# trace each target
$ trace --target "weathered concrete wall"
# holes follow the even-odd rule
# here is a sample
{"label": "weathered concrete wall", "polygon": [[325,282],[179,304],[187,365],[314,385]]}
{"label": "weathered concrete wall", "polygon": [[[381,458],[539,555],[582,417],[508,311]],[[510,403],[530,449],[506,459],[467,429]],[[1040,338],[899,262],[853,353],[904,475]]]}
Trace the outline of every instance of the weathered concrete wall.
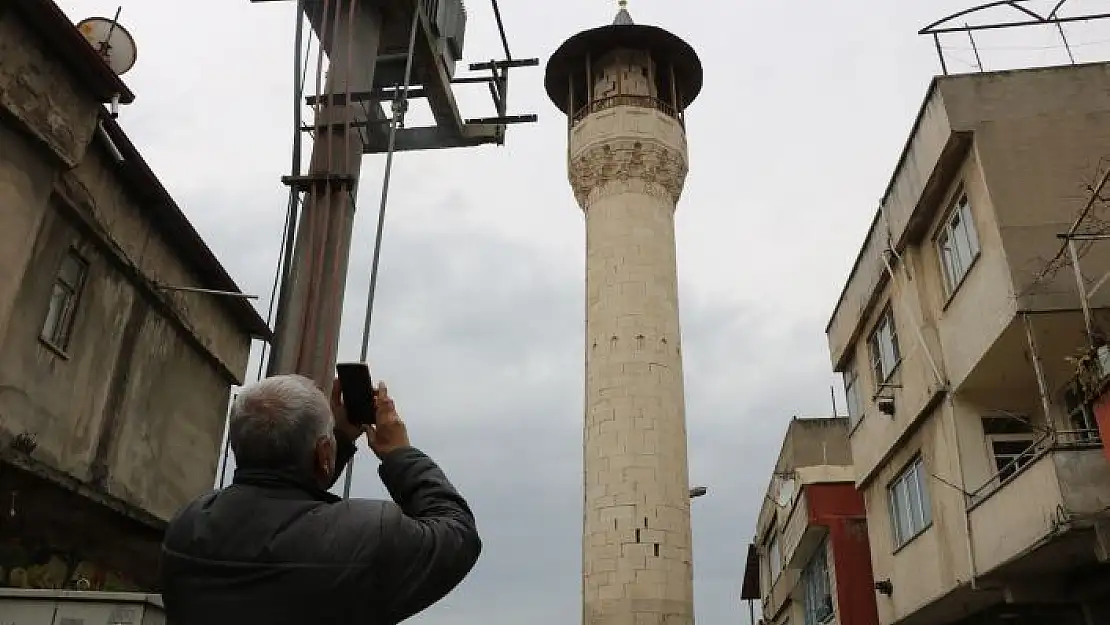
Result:
{"label": "weathered concrete wall", "polygon": [[797,418],[790,421],[780,450],[756,524],[756,535],[761,538],[767,532],[772,522],[778,517],[776,531],[782,532],[788,516],[773,503],[779,496],[778,489],[783,486],[782,474],[793,473],[793,500],[785,505],[789,508],[797,505],[797,499],[801,496],[802,484],[825,481],[837,481],[843,478],[842,470],[851,471],[852,454],[848,437],[848,421],[843,418]]}
{"label": "weathered concrete wall", "polygon": [[[214,298],[193,294],[159,292],[153,284],[198,285],[193,265],[160,228],[150,204],[153,193],[139,198],[121,172],[135,163],[116,164],[93,135],[99,107],[8,11],[0,15],[0,125],[0,291],[0,447],[24,432],[36,438],[33,460],[61,470],[159,518],[168,519],[185,501],[212,486],[230,385],[243,379],[251,342],[247,330]],[[71,342],[62,350],[51,348],[39,339],[55,276],[62,258],[71,246],[90,264],[76,311]]]}
{"label": "weathered concrete wall", "polygon": [[[925,417],[917,429],[879,470],[863,491],[866,506],[871,556],[875,580],[890,579],[894,585],[893,596],[876,595],[880,622],[885,624],[894,623],[942,596],[970,577],[970,568],[967,556],[963,496],[958,490],[944,484],[960,484],[956,437],[947,414],[950,406],[942,404]],[[922,455],[926,476],[936,476],[926,480],[924,487],[931,511],[932,523],[920,534],[900,547],[895,542],[891,518],[888,487],[917,454]]]}
{"label": "weathered concrete wall", "polygon": [[48,44],[42,41],[10,10],[0,17],[0,107],[21,122],[29,133],[67,167],[72,167],[80,161],[94,131],[99,104],[73,79],[68,70],[52,53]]}
{"label": "weathered concrete wall", "polygon": [[1110,465],[1105,460],[1102,450],[1096,449],[1083,450],[1063,450],[1055,452],[1053,456],[1065,510],[1069,513],[1086,517],[1093,515],[1104,515],[1110,508]]}
{"label": "weathered concrete wall", "polygon": [[1057,472],[1051,456],[1044,456],[1029,466],[970,511],[975,560],[980,571],[987,572],[1024,551],[1052,533],[1054,525],[1059,517],[1058,509],[1063,503]]}
{"label": "weathered concrete wall", "polygon": [[[159,228],[150,211],[143,208],[147,200],[138,198],[130,188],[121,185],[119,168],[100,142],[96,142],[76,168],[59,177],[57,190],[75,210],[82,224],[111,251],[121,268],[132,274],[130,278],[138,287],[149,289],[154,283],[178,286],[198,286],[198,277],[177,246]],[[229,381],[241,382],[247,365],[249,340],[240,325],[235,323],[220,299],[212,296],[177,291],[169,292],[160,291],[156,299],[170,307],[165,312],[174,322],[183,326],[183,336],[198,343],[197,347],[224,369]]]}
{"label": "weathered concrete wall", "polygon": [[[977,77],[961,77],[940,83],[954,126],[973,130],[985,183],[993,205],[1010,267],[1014,291],[1019,297],[1019,308],[1045,310],[1079,307],[1075,280],[1070,270],[1057,272],[1033,285],[1045,264],[1061,247],[1056,235],[1067,230],[1089,197],[1089,187],[1101,173],[1110,151],[1110,64],[1101,63],[1072,68],[1030,70]],[[1097,269],[1110,265],[1110,246],[1094,244],[1082,262],[1094,272],[1090,279],[1095,281],[1103,273]],[[1092,215],[1096,224],[1107,217],[1105,206],[1101,202]],[[1110,304],[1110,296],[1103,295],[1098,302],[1103,305]]]}

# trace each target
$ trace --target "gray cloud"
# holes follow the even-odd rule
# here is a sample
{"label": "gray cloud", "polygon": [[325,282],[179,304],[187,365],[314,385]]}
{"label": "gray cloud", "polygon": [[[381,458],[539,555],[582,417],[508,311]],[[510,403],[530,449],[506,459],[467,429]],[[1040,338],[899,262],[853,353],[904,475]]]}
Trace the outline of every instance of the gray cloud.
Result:
{"label": "gray cloud", "polygon": [[[662,25],[690,40],[706,65],[706,88],[688,116],[692,169],[677,217],[692,481],[711,488],[693,507],[698,622],[743,623],[747,616],[737,599],[746,546],[789,417],[829,414],[831,381],[823,330],[931,76],[938,69],[931,41],[913,35],[924,23],[967,4],[959,1],[730,3],[707,0],[635,0],[630,8],[638,21]],[[456,593],[413,622],[446,625],[564,625],[580,620],[583,225],[565,179],[565,125],[542,93],[542,69],[513,72],[512,112],[538,112],[542,123],[511,129],[508,147],[400,155],[396,162],[371,353],[376,374],[390,380],[417,442],[441,462],[478,513],[487,551],[475,572]],[[139,97],[120,120],[207,240],[245,290],[268,297],[286,199],[278,178],[289,169],[291,4],[194,0],[185,15],[162,1],[125,6],[123,21],[140,42],[139,64],[126,78]],[[611,19],[615,6],[584,0],[548,3],[501,0],[516,55],[546,57],[568,35]],[[382,162],[376,157],[365,162],[340,356],[357,357]],[[987,35],[978,40],[988,66],[1065,60],[1056,34]],[[500,55],[488,3],[471,1],[468,58],[485,59]],[[1068,27],[1081,60],[1105,57],[1098,28]],[[62,0],[71,18],[112,13],[116,5],[106,0]],[[355,495],[383,496],[372,461],[359,459]],[[948,39],[953,70],[968,71],[967,39]],[[480,92],[460,95],[468,117],[491,113]],[[1043,47],[1015,58],[1009,47]]]}

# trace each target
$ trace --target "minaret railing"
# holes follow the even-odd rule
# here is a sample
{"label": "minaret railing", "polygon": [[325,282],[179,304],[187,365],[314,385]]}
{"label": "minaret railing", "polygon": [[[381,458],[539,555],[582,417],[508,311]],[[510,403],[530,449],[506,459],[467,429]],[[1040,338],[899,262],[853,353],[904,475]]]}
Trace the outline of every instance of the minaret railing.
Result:
{"label": "minaret railing", "polygon": [[668,102],[652,96],[623,94],[603,98],[592,101],[578,110],[571,118],[571,126],[575,125],[588,116],[618,106],[630,106],[657,110],[675,119],[680,125],[684,125],[674,106]]}

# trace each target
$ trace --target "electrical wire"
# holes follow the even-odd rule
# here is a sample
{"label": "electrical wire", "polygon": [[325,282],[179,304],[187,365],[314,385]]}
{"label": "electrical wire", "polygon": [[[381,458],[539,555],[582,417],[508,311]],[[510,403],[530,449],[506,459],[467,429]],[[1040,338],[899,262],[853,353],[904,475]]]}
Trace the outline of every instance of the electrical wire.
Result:
{"label": "electrical wire", "polygon": [[[1055,44],[1039,46],[976,46],[979,51],[1041,51],[1065,49],[1069,47],[1074,48],[1110,44],[1110,40],[1101,40],[1097,41],[1062,44]],[[942,50],[974,51],[971,46],[963,46],[941,45]]]}
{"label": "electrical wire", "polygon": [[[274,276],[272,283],[266,321],[267,326],[273,329],[273,323],[278,301],[278,289],[280,284],[284,295],[290,268],[300,196],[295,187],[291,187]],[[302,153],[300,130],[301,122],[301,105],[307,73],[307,53],[303,72],[301,68],[301,52],[303,45],[303,16],[305,0],[297,0],[297,23],[295,34],[294,71],[294,127],[291,172],[294,177],[300,173]],[[230,452],[230,410],[225,419],[225,437],[219,474],[219,488],[226,486],[226,475]],[[256,381],[261,380],[266,363],[268,343],[263,342],[256,372]],[[309,40],[309,53],[312,48]]]}
{"label": "electrical wire", "polygon": [[[1076,233],[1081,225],[1089,216],[1094,206],[1103,200],[1101,193],[1110,181],[1110,166],[1101,175],[1097,183],[1091,187],[1089,198],[1067,232],[1063,237],[1064,241],[1054,256],[1046,262],[1042,269],[1030,283],[1017,297],[1023,297],[1031,293],[1047,279],[1052,277],[1061,269],[1068,264],[1064,257],[1068,251],[1070,238]],[[1079,247],[1084,247],[1082,256],[1091,247],[1091,242],[1086,242]]]}

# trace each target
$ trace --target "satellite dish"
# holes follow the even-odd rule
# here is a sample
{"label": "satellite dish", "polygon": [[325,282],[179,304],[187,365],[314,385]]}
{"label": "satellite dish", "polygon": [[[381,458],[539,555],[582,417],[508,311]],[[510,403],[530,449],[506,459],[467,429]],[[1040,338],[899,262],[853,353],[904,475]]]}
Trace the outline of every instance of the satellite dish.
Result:
{"label": "satellite dish", "polygon": [[137,47],[134,39],[128,31],[115,20],[101,17],[91,17],[79,22],[76,27],[105,61],[115,74],[122,75],[128,71],[135,65],[137,57]]}

